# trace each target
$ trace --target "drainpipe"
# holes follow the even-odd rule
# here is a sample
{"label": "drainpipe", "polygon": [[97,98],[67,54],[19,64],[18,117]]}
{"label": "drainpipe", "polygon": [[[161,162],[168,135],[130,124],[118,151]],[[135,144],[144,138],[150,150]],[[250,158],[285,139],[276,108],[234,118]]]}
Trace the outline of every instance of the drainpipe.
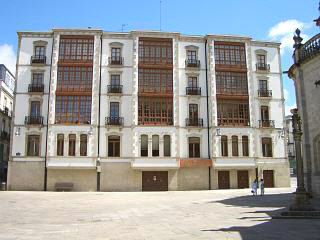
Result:
{"label": "drainpipe", "polygon": [[[209,105],[208,88],[208,75],[207,58],[207,38],[205,41],[205,61],[206,79],[206,96],[207,114],[207,129],[208,153],[208,159],[211,159],[210,146],[210,134],[209,117]],[[209,190],[211,190],[211,166],[209,166],[208,172],[209,186]]]}
{"label": "drainpipe", "polygon": [[53,49],[55,38],[54,32],[53,34],[53,39],[52,43],[51,58],[50,67],[49,84],[48,96],[47,111],[47,119],[46,136],[45,153],[45,164],[44,181],[44,191],[47,191],[47,153],[48,139],[49,115],[49,109],[50,99],[51,81],[52,71],[53,53]]}
{"label": "drainpipe", "polygon": [[102,34],[104,33],[101,33],[100,40],[100,68],[99,85],[99,99],[98,116],[98,128],[97,126],[98,132],[98,136],[97,161],[97,191],[100,191],[100,170],[101,172],[100,163],[100,115],[101,97],[101,93],[102,69]]}

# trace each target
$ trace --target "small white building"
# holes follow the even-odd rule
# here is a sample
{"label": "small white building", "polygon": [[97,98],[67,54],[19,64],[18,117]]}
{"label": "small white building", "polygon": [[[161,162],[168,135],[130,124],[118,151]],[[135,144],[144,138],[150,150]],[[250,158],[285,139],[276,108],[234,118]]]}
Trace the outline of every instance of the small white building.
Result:
{"label": "small white building", "polygon": [[255,178],[264,178],[266,187],[289,187],[289,167],[286,150],[283,85],[281,75],[280,44],[275,42],[255,41],[248,37],[214,35],[198,36],[187,36],[172,32],[134,31],[127,33],[104,32],[97,29],[54,29],[50,32],[18,32],[19,42],[17,67],[12,156],[9,166],[8,187],[12,190],[55,190],[58,186],[69,185],[76,191],[113,191],[190,190],[249,187]]}

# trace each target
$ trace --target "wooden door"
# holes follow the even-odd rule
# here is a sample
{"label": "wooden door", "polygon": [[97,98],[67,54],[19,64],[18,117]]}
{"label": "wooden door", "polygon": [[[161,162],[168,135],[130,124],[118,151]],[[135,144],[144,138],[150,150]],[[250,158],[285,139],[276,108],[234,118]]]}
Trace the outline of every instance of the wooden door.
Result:
{"label": "wooden door", "polygon": [[249,188],[249,182],[248,171],[246,170],[240,170],[238,171],[237,171],[238,187],[239,189],[244,188]]}
{"label": "wooden door", "polygon": [[218,171],[218,188],[221,189],[229,189],[230,187],[230,180],[229,171]]}
{"label": "wooden door", "polygon": [[274,186],[274,171],[272,170],[265,170],[263,171],[264,187],[267,188],[273,188]]}
{"label": "wooden door", "polygon": [[168,191],[168,172],[166,171],[143,171],[142,174],[142,191]]}

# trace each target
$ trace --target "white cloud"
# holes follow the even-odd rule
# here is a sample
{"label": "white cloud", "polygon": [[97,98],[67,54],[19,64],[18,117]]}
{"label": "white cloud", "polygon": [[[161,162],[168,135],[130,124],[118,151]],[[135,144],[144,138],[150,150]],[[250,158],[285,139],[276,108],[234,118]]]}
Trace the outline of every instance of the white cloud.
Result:
{"label": "white cloud", "polygon": [[294,108],[297,108],[296,104],[294,104],[290,106],[286,105],[285,106],[285,116],[290,115],[291,115],[291,114],[290,110]]}
{"label": "white cloud", "polygon": [[[271,39],[282,42],[281,43],[281,55],[285,50],[286,49],[290,49],[292,50],[294,42],[293,39],[294,33],[297,28],[298,28],[302,31],[304,29],[310,28],[311,24],[309,23],[304,23],[294,19],[291,20],[289,20],[281,22],[272,27],[269,31],[268,35]],[[301,34],[302,39],[308,39],[309,37],[305,34]]]}
{"label": "white cloud", "polygon": [[12,45],[4,44],[2,45],[0,45],[0,64],[4,64],[11,72],[11,73],[15,75],[16,63],[16,56]]}

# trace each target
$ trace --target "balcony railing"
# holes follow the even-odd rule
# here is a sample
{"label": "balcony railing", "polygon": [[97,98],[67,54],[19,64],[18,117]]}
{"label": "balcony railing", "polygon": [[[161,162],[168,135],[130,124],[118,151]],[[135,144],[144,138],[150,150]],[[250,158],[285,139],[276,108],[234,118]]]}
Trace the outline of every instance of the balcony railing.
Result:
{"label": "balcony railing", "polygon": [[31,63],[34,64],[45,64],[46,62],[46,56],[40,55],[33,55],[35,56],[31,56]]}
{"label": "balcony railing", "polygon": [[186,87],[186,95],[201,95],[201,88],[199,87]]}
{"label": "balcony railing", "polygon": [[108,85],[107,88],[108,93],[122,93],[122,90],[123,86],[121,85]]}
{"label": "balcony railing", "polygon": [[10,139],[10,134],[9,133],[5,131],[1,131],[1,135],[0,136],[1,136],[1,140],[4,140],[9,141]]}
{"label": "balcony railing", "polygon": [[264,71],[270,71],[270,64],[262,63],[256,63],[256,70],[259,71],[257,70]]}
{"label": "balcony railing", "polygon": [[25,124],[28,125],[42,125],[43,123],[43,117],[41,116],[26,116],[25,119]]}
{"label": "balcony railing", "polygon": [[301,51],[300,56],[299,62],[311,58],[315,55],[319,53],[320,51],[320,34],[318,34],[316,35],[310,39],[305,43],[303,45],[300,51]]}
{"label": "balcony railing", "polygon": [[1,112],[9,117],[13,116],[12,115],[12,111],[9,111],[9,108],[5,107],[2,109],[0,109],[0,113]]}
{"label": "balcony railing", "polygon": [[44,91],[44,84],[29,84],[28,88],[28,92],[34,92],[43,93]]}
{"label": "balcony railing", "polygon": [[185,61],[186,67],[199,68],[200,66],[200,60],[194,59],[188,59]]}
{"label": "balcony railing", "polygon": [[201,118],[186,118],[186,126],[203,126],[203,119]]}
{"label": "balcony railing", "polygon": [[115,57],[110,57],[108,58],[109,64],[110,65],[123,65],[123,57],[119,57],[113,56]]}
{"label": "balcony railing", "polygon": [[258,90],[258,96],[261,97],[272,97],[272,90]]}
{"label": "balcony railing", "polygon": [[275,123],[274,120],[259,120],[259,127],[262,128],[273,128],[275,127]]}
{"label": "balcony railing", "polygon": [[123,117],[106,117],[105,122],[106,125],[110,125],[121,126],[123,125]]}

